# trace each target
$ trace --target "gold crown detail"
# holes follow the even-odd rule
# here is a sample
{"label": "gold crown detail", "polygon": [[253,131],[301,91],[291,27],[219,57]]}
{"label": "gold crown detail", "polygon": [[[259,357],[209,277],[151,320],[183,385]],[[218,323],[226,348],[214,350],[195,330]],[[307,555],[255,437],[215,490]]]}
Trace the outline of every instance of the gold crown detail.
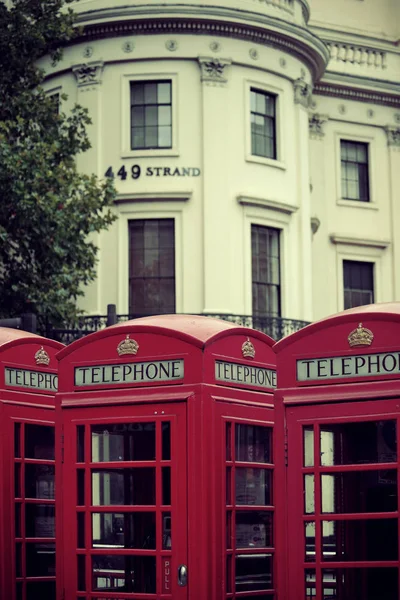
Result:
{"label": "gold crown detail", "polygon": [[351,347],[370,346],[374,338],[372,331],[362,326],[362,323],[360,323],[357,328],[352,331],[351,332],[348,337],[348,342]]}
{"label": "gold crown detail", "polygon": [[50,358],[48,353],[44,350],[43,346],[34,354],[35,361],[37,365],[49,365],[50,361]]}
{"label": "gold crown detail", "polygon": [[126,355],[136,355],[139,348],[139,344],[134,340],[130,338],[128,334],[125,339],[118,344],[117,349],[119,356]]}
{"label": "gold crown detail", "polygon": [[247,341],[244,342],[242,346],[242,351],[243,357],[248,358],[254,358],[255,356],[255,350],[254,346],[248,337]]}

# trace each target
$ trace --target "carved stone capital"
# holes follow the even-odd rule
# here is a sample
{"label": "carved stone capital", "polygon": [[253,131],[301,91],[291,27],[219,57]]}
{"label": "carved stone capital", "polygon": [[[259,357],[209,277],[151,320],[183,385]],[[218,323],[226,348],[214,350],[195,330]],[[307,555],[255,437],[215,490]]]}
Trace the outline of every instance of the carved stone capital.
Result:
{"label": "carved stone capital", "polygon": [[385,130],[387,134],[388,146],[393,147],[398,150],[400,151],[400,127],[392,126],[387,126],[386,125]]}
{"label": "carved stone capital", "polygon": [[104,63],[101,61],[95,61],[77,65],[71,68],[77,80],[78,87],[81,87],[91,85],[96,85],[101,83],[102,71],[103,71]]}
{"label": "carved stone capital", "polygon": [[201,81],[204,82],[214,84],[226,84],[228,79],[227,78],[227,72],[228,68],[231,64],[231,59],[225,59],[213,57],[198,57],[198,60],[201,71]]}
{"label": "carved stone capital", "polygon": [[323,126],[329,119],[328,115],[324,115],[317,113],[311,113],[309,116],[309,131],[311,139],[322,140],[324,136]]}
{"label": "carved stone capital", "polygon": [[303,78],[298,78],[293,82],[294,90],[294,100],[295,104],[300,104],[306,108],[309,108],[311,100],[312,88]]}
{"label": "carved stone capital", "polygon": [[311,227],[312,235],[316,235],[315,234],[318,230],[320,226],[320,220],[318,217],[314,216],[312,217],[311,218]]}

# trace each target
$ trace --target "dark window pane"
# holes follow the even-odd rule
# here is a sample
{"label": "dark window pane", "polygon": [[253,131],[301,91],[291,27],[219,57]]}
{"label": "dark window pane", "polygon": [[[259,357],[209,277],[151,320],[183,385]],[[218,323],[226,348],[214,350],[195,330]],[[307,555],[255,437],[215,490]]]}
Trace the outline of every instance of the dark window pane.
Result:
{"label": "dark window pane", "polygon": [[98,548],[104,547],[121,548],[156,549],[156,518],[154,512],[144,512],[136,513],[132,512],[130,513],[93,513],[92,516],[93,547]]}
{"label": "dark window pane", "polygon": [[85,460],[85,450],[84,446],[85,438],[85,427],[84,425],[80,425],[76,427],[77,433],[77,462],[84,462]]}
{"label": "dark window pane", "polygon": [[86,589],[86,556],[84,555],[78,555],[77,558],[77,568],[78,590],[80,591],[85,591]]}
{"label": "dark window pane", "polygon": [[14,468],[14,487],[15,487],[14,491],[16,499],[21,497],[21,464],[19,463],[15,463]]}
{"label": "dark window pane", "polygon": [[387,462],[397,462],[397,447],[396,420],[372,421],[323,425],[321,427],[321,465],[325,466]]}
{"label": "dark window pane", "polygon": [[156,558],[151,556],[103,555],[101,556],[92,556],[93,584],[93,590],[102,591],[132,592],[141,593],[156,593]]}
{"label": "dark window pane", "polygon": [[144,99],[144,103],[147,104],[153,104],[157,103],[157,83],[146,83],[144,87],[145,96]]}
{"label": "dark window pane", "polygon": [[376,568],[354,568],[332,569],[324,569],[322,572],[323,592],[322,597],[326,600],[398,600],[399,596],[398,573],[398,568],[384,568],[380,567]]}
{"label": "dark window pane", "polygon": [[343,260],[344,303],[344,308],[346,309],[374,302],[374,264],[369,262],[359,261],[353,261]]}
{"label": "dark window pane", "polygon": [[92,471],[92,502],[93,506],[114,505],[155,505],[155,468],[139,468],[135,469],[111,470]]}
{"label": "dark window pane", "polygon": [[130,294],[129,305],[130,316],[138,316],[148,314],[163,314],[175,312],[175,268],[174,219],[149,219],[145,220],[130,221],[129,226],[130,249],[129,256],[129,271],[130,277],[129,284]]}
{"label": "dark window pane", "polygon": [[55,495],[55,467],[51,465],[31,464],[25,464],[25,498],[54,499]]}
{"label": "dark window pane", "polygon": [[163,530],[162,533],[162,549],[171,549],[172,545],[172,540],[171,517],[171,512],[163,512],[162,515]]}
{"label": "dark window pane", "polygon": [[77,515],[77,547],[83,550],[86,546],[85,539],[85,513],[83,512],[78,512]]}
{"label": "dark window pane", "polygon": [[275,129],[275,109],[276,97],[270,94],[252,89],[250,92],[250,104],[251,112],[250,116],[251,124],[251,140],[252,154],[269,158],[276,158]]}
{"label": "dark window pane", "polygon": [[346,199],[364,201],[369,202],[369,186],[368,163],[368,144],[364,143],[360,143],[341,140],[341,161],[342,197]]}
{"label": "dark window pane", "polygon": [[398,560],[398,534],[397,519],[370,519],[364,520],[322,521],[322,530],[323,559],[329,561],[369,561]]}
{"label": "dark window pane", "polygon": [[270,505],[272,498],[272,482],[271,471],[262,469],[244,468],[236,468],[235,473],[236,503],[238,505]]}
{"label": "dark window pane", "polygon": [[260,554],[258,555],[238,555],[236,558],[236,567],[235,588],[237,592],[264,590],[272,589],[272,555]]}
{"label": "dark window pane", "polygon": [[269,512],[251,511],[236,511],[236,548],[263,548],[273,546],[272,530],[273,522],[273,514]]}
{"label": "dark window pane", "polygon": [[15,537],[20,539],[21,535],[21,504],[16,502],[15,507]]}
{"label": "dark window pane", "polygon": [[51,538],[55,537],[55,507],[51,505],[30,504],[26,502],[25,507],[25,519],[26,537],[33,538]]}
{"label": "dark window pane", "polygon": [[171,467],[162,467],[162,501],[163,505],[171,505]]}
{"label": "dark window pane", "polygon": [[81,506],[85,504],[85,471],[82,469],[78,469],[77,472],[77,506],[81,505]]}
{"label": "dark window pane", "polygon": [[132,105],[140,105],[144,104],[144,85],[140,83],[138,84],[131,84],[131,95]]}
{"label": "dark window pane", "polygon": [[389,512],[397,510],[397,470],[385,470],[383,471],[358,471],[333,474],[325,474],[321,476],[322,498],[322,513],[362,513]]}
{"label": "dark window pane", "polygon": [[162,460],[171,460],[171,426],[170,422],[163,422],[162,425]]}
{"label": "dark window pane", "polygon": [[272,438],[271,433],[271,429],[266,427],[241,424],[236,424],[235,429],[236,455],[236,461],[249,462],[272,463],[272,453],[271,444]]}
{"label": "dark window pane", "polygon": [[251,230],[252,276],[253,315],[267,315],[280,316],[280,244],[279,242],[280,230],[256,225],[252,225]]}
{"label": "dark window pane", "polygon": [[29,458],[54,460],[55,456],[54,439],[54,427],[50,426],[46,426],[29,424],[25,424],[25,457]]}
{"label": "dark window pane", "polygon": [[28,577],[55,576],[55,544],[47,543],[26,543],[26,573]]}
{"label": "dark window pane", "polygon": [[96,426],[92,426],[92,462],[123,461],[140,461],[155,460],[155,422],[147,423],[129,423],[107,424]]}
{"label": "dark window pane", "polygon": [[21,424],[19,423],[15,423],[14,426],[14,456],[17,457],[21,457]]}
{"label": "dark window pane", "polygon": [[55,600],[56,596],[56,585],[55,581],[44,581],[40,582],[26,582],[26,600]]}

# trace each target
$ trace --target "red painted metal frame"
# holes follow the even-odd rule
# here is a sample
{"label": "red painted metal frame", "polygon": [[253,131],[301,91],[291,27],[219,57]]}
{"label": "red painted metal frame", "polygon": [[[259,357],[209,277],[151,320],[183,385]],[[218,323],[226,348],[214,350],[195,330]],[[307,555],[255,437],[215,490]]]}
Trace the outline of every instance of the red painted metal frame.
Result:
{"label": "red painted metal frame", "polygon": [[[187,562],[189,573],[187,592],[189,600],[220,600],[223,587],[226,549],[223,536],[224,524],[220,519],[226,510],[224,482],[220,474],[225,471],[225,435],[220,434],[223,423],[220,408],[234,419],[239,415],[243,422],[273,422],[273,407],[272,390],[261,391],[253,385],[226,385],[215,380],[215,360],[220,360],[275,369],[275,357],[272,349],[273,341],[264,334],[217,320],[201,317],[172,315],[139,319],[98,332],[74,343],[59,354],[60,391],[57,397],[57,439],[65,436],[64,463],[63,470],[57,471],[57,487],[63,490],[62,507],[58,507],[58,525],[64,524],[66,537],[60,541],[65,560],[57,563],[57,600],[74,600],[78,597],[93,598],[135,598],[127,594],[75,593],[68,579],[76,556],[76,548],[67,525],[72,518],[70,496],[72,469],[70,461],[74,451],[70,423],[83,420],[94,423],[100,417],[111,421],[117,415],[136,419],[138,415],[157,410],[173,411],[174,406],[185,404],[187,408],[187,426],[181,433],[187,440],[187,478],[180,483],[179,492],[187,497],[187,520],[182,513],[183,520],[180,532],[183,541],[187,532]],[[79,365],[116,364],[150,360],[165,360],[171,357],[183,358],[185,363],[184,380],[177,382],[169,382],[165,385],[141,384],[136,385],[100,386],[82,389],[74,386],[74,368]],[[137,356],[117,356],[116,345],[128,335],[139,344]],[[241,347],[248,338],[254,344],[257,359],[244,358]],[[61,442],[57,450],[58,461],[62,460]]]}
{"label": "red painted metal frame", "polygon": [[[17,577],[16,568],[16,541],[21,544],[22,551],[26,545],[24,510],[26,504],[48,504],[54,506],[55,500],[45,500],[25,499],[23,473],[26,464],[54,464],[54,461],[30,459],[23,456],[24,442],[22,435],[20,442],[21,457],[15,457],[14,448],[14,425],[21,422],[21,433],[26,424],[43,425],[54,427],[54,393],[44,390],[34,390],[21,387],[7,386],[5,378],[5,367],[39,371],[56,374],[57,368],[56,353],[63,348],[62,344],[25,332],[0,327],[0,480],[2,484],[0,491],[0,597],[9,600],[16,600],[16,583],[19,582],[20,592],[20,600],[25,600],[26,584],[46,580],[39,577],[25,577],[25,555],[21,554],[22,571],[21,576]],[[42,346],[51,359],[49,365],[36,365],[35,354]],[[19,465],[21,479],[20,483],[21,493],[19,500],[15,502],[15,463]],[[15,504],[21,505],[20,522],[21,530],[20,537],[16,538],[16,511]],[[37,538],[29,537],[30,542],[46,542],[45,538]],[[53,538],[49,541],[56,542]],[[55,577],[49,578],[54,581]]]}

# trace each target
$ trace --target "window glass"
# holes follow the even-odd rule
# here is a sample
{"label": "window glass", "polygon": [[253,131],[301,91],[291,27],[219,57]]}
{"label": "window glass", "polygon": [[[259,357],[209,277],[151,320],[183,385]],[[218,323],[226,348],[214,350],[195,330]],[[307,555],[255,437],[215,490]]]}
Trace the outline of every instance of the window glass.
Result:
{"label": "window glass", "polygon": [[343,267],[344,295],[344,308],[346,309],[362,305],[374,303],[374,263],[362,261],[343,260]]}
{"label": "window glass", "polygon": [[252,225],[251,230],[252,272],[252,285],[253,315],[258,316],[280,316],[281,312],[280,289],[280,230],[258,225]]}
{"label": "window glass", "polygon": [[92,471],[92,503],[94,506],[115,505],[155,505],[155,468],[139,468],[135,469],[105,470]]}
{"label": "window glass", "polygon": [[172,98],[171,81],[165,82],[145,82],[131,83],[131,149],[172,148]]}
{"label": "window glass", "polygon": [[349,141],[345,140],[341,140],[341,177],[342,197],[345,199],[369,202],[369,186],[368,163],[368,144]]}
{"label": "window glass", "polygon": [[110,555],[92,556],[92,570],[93,580],[92,589],[98,591],[131,592],[153,594],[156,592],[156,558],[152,556]]}
{"label": "window glass", "polygon": [[398,532],[397,519],[359,519],[361,520],[322,521],[322,539],[323,559],[327,561],[369,561],[398,560]]}
{"label": "window glass", "polygon": [[92,462],[123,461],[148,461],[155,460],[155,422],[149,422],[147,423],[121,423],[107,424],[92,426]]}
{"label": "window glass", "polygon": [[236,505],[271,505],[272,499],[272,474],[269,470],[249,468],[235,468]]}
{"label": "window glass", "polygon": [[145,220],[133,220],[129,222],[129,312],[132,317],[157,314],[170,314],[175,312],[175,232],[174,219],[149,219]]}
{"label": "window glass", "polygon": [[246,591],[268,590],[272,588],[272,556],[265,554],[251,555],[253,554],[236,555],[236,569],[235,586],[237,592]]}
{"label": "window glass", "polygon": [[251,144],[251,150],[253,155],[276,159],[276,131],[275,114],[276,96],[259,90],[251,89],[250,94],[250,102]]}
{"label": "window glass", "polygon": [[397,497],[397,470],[368,471],[352,471],[340,473],[321,475],[322,513],[368,513],[396,511],[398,506]]}

